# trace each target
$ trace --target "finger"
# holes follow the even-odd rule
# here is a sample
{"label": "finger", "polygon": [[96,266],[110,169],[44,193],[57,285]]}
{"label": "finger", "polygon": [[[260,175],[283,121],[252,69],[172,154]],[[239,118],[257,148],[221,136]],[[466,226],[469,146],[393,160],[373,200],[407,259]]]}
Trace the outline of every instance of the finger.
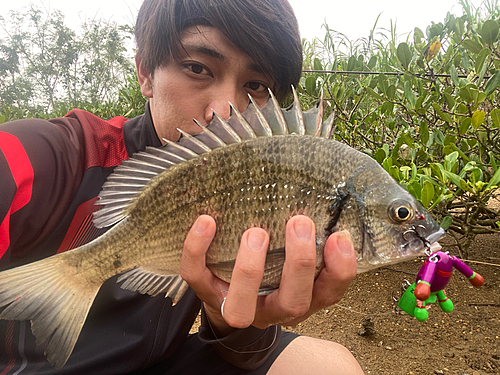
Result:
{"label": "finger", "polygon": [[269,237],[266,231],[260,228],[251,228],[244,233],[242,237],[240,247],[232,274],[228,293],[224,307],[224,320],[231,326],[235,328],[245,328],[252,324],[255,314],[258,292],[263,276],[267,250],[269,241]]}
{"label": "finger", "polygon": [[281,314],[284,318],[297,317],[304,314],[309,310],[312,298],[312,294],[316,267],[316,253],[315,226],[313,221],[305,216],[299,215],[291,218],[287,224],[286,231],[286,260],[283,269],[279,292],[279,304],[282,310]]}
{"label": "finger", "polygon": [[349,232],[345,231],[341,231],[332,234],[328,239],[324,249],[324,258],[325,266],[320,273],[314,285],[313,298],[315,309],[320,309],[338,303],[349,287],[357,272],[357,262],[353,244]]}
{"label": "finger", "polygon": [[210,272],[206,267],[205,259],[205,255],[214,236],[216,227],[214,219],[207,215],[201,215],[194,223],[187,236],[185,241],[181,259],[180,272],[181,277],[192,287],[201,299],[204,297],[199,295],[204,293],[208,286],[205,285],[208,275],[212,276]]}

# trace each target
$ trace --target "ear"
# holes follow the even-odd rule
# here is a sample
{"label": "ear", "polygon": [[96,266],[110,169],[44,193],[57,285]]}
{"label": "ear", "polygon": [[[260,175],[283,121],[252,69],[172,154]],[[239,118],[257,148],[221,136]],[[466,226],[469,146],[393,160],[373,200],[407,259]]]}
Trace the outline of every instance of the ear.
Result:
{"label": "ear", "polygon": [[152,78],[151,74],[148,69],[145,68],[140,57],[136,54],[135,58],[138,81],[140,85],[141,91],[144,96],[148,98],[152,98],[153,96],[152,82]]}

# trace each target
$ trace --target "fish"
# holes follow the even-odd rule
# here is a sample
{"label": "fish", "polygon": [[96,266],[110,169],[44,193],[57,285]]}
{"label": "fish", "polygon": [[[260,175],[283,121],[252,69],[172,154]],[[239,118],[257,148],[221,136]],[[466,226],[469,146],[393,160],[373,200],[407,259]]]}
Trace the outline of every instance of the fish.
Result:
{"label": "fish", "polygon": [[216,234],[206,254],[206,264],[215,276],[229,283],[243,232],[251,227],[265,228],[270,237],[264,275],[258,294],[270,294],[279,287],[285,256],[285,225],[293,215],[307,215],[315,221],[317,257],[316,276],[323,267],[323,249],[330,233],[348,229],[353,240],[359,273],[421,255],[446,233],[417,200],[397,183],[377,162],[364,153],[332,139],[334,128],[333,114],[323,122],[323,96],[314,107],[304,112],[293,88],[293,105],[282,110],[271,91],[265,105],[261,109],[250,95],[247,109],[242,114],[231,104],[231,116],[225,120],[215,112],[208,126],[200,125],[200,133],[193,135],[182,132],[178,142],[168,141],[160,148],[148,147],[122,163],[107,179],[96,203],[102,207],[94,213],[94,225],[99,228],[111,227],[106,233],[81,247],[0,273],[0,320],[29,320],[38,346],[47,342],[45,356],[56,369],[62,368],[71,354],[96,294],[107,279],[117,275],[122,288],[154,296],[162,293],[176,304],[189,287],[179,274],[184,240],[196,218],[203,213],[212,216],[216,223]]}

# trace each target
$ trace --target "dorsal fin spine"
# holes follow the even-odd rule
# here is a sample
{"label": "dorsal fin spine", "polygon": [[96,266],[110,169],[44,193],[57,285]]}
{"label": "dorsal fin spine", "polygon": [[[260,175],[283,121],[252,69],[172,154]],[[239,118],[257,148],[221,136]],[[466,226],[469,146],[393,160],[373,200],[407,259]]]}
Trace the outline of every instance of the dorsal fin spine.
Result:
{"label": "dorsal fin spine", "polygon": [[321,90],[320,100],[317,104],[319,110],[318,113],[316,120],[316,130],[313,136],[316,137],[320,137],[321,135],[322,126],[323,122],[324,106],[324,101],[323,90]]}
{"label": "dorsal fin spine", "polygon": [[289,133],[288,127],[280,107],[278,102],[271,90],[272,89],[268,89],[273,106],[274,111],[277,118],[280,126],[284,135],[288,135]]}
{"label": "dorsal fin spine", "polygon": [[304,119],[301,107],[300,101],[299,101],[297,93],[294,86],[292,86],[292,89],[294,101],[294,105],[295,115],[296,113],[299,129],[299,135],[305,135],[306,132],[305,128]]}
{"label": "dorsal fin spine", "polygon": [[217,117],[217,118],[220,122],[224,128],[233,139],[234,139],[235,143],[241,143],[242,141],[241,139],[231,126],[227,123],[227,121],[222,118],[218,113],[214,111],[213,114],[213,115]]}
{"label": "dorsal fin spine", "polygon": [[175,148],[184,152],[193,157],[197,157],[198,155],[198,154],[191,150],[175,142],[173,142],[167,139],[163,138],[163,139],[165,142],[167,144]]}
{"label": "dorsal fin spine", "polygon": [[260,109],[260,108],[250,94],[248,94],[248,96],[254,108],[255,113],[259,121],[259,122],[265,131],[267,136],[272,137],[273,133],[271,128],[268,123],[267,120]]}
{"label": "dorsal fin spine", "polygon": [[246,120],[234,105],[230,102],[229,101],[230,108],[231,106],[232,113],[234,113],[242,126],[250,137],[253,139],[257,137],[251,126],[250,126]]}
{"label": "dorsal fin spine", "polygon": [[207,153],[212,151],[212,149],[196,138],[179,128],[176,129],[183,135],[183,136],[187,138],[192,142],[201,148]]}
{"label": "dorsal fin spine", "polygon": [[225,147],[226,145],[226,143],[211,131],[205,126],[195,119],[193,119],[197,125],[215,141],[218,143],[220,147]]}

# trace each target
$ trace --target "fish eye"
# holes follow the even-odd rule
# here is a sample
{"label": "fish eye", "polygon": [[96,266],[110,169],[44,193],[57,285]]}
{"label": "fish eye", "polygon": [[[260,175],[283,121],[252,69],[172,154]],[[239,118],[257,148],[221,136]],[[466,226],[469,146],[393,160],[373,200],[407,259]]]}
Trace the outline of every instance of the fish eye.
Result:
{"label": "fish eye", "polygon": [[402,220],[406,220],[410,215],[410,212],[407,207],[402,206],[397,209],[397,217]]}
{"label": "fish eye", "polygon": [[403,222],[409,220],[413,215],[413,211],[411,207],[408,203],[400,201],[395,201],[391,206],[389,210],[389,212],[391,219],[396,222]]}

